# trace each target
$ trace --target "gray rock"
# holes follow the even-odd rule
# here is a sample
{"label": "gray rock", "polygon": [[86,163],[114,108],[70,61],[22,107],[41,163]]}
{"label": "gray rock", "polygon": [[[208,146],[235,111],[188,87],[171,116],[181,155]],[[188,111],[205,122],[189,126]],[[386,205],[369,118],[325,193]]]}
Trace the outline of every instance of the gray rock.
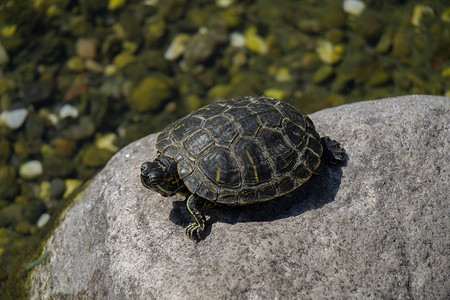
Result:
{"label": "gray rock", "polygon": [[30,273],[29,282],[31,299],[92,299],[278,299],[444,299],[449,297],[450,256],[449,220],[450,98],[430,96],[407,96],[376,101],[363,102],[320,111],[311,115],[319,132],[339,141],[347,151],[349,159],[344,165],[329,168],[287,197],[253,206],[208,210],[209,228],[203,241],[195,244],[185,236],[183,226],[189,221],[180,196],[167,199],[144,188],[140,183],[139,170],[141,162],[155,157],[155,134],[134,142],[118,152],[65,212],[44,250],[49,252],[49,258]]}

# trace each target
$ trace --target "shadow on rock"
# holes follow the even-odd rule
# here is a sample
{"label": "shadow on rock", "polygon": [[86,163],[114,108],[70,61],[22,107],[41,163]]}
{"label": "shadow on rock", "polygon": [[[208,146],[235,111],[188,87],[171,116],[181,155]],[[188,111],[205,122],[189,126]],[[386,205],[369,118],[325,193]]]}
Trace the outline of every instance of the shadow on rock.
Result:
{"label": "shadow on rock", "polygon": [[[303,185],[287,195],[279,197],[269,201],[240,206],[232,206],[222,205],[210,208],[205,208],[205,214],[209,219],[203,235],[205,239],[209,234],[211,230],[211,224],[218,222],[223,222],[231,224],[235,224],[239,222],[268,222],[276,220],[300,215],[306,211],[317,209],[334,200],[340,185],[342,176],[342,169],[347,163],[348,157],[345,162],[338,165],[334,165],[325,169],[321,174],[314,176]],[[187,210],[185,201],[174,201],[173,206],[169,218],[174,224],[186,227],[192,220],[190,215]]]}

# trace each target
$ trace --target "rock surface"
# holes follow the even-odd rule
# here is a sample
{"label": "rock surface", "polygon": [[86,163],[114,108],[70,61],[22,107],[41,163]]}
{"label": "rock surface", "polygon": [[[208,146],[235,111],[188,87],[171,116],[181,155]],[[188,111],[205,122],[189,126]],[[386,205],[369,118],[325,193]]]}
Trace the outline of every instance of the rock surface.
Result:
{"label": "rock surface", "polygon": [[139,180],[139,169],[142,161],[153,159],[156,153],[154,146],[156,135],[151,135],[135,142],[118,152],[65,212],[44,250],[50,252],[47,260],[32,271],[29,278],[31,299],[224,299],[317,299],[322,298],[345,299],[444,299],[449,297],[450,255],[449,222],[450,98],[430,96],[407,96],[376,101],[363,102],[320,111],[311,116],[319,132],[341,142],[349,157],[345,164],[328,169],[287,197],[252,206],[207,210],[209,228],[203,241],[195,244],[185,236],[182,226],[189,222],[180,196],[167,199],[144,188]]}

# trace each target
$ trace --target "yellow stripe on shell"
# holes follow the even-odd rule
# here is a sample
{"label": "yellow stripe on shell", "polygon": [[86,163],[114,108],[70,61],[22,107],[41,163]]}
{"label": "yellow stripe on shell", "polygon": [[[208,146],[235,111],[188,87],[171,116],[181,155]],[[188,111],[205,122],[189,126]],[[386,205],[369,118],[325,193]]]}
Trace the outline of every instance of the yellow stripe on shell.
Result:
{"label": "yellow stripe on shell", "polygon": [[249,160],[252,165],[254,172],[256,182],[258,183],[259,181],[257,172],[256,167],[252,158],[249,152],[247,151],[246,150],[246,154]]}
{"label": "yellow stripe on shell", "polygon": [[220,178],[221,168],[218,168],[216,172],[216,182],[219,182]]}

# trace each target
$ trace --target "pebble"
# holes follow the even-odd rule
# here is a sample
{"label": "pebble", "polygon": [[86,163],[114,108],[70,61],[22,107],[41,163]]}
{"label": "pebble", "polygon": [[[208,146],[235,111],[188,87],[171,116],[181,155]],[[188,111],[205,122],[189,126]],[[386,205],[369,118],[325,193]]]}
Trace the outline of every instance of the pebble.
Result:
{"label": "pebble", "polygon": [[36,224],[39,228],[41,228],[45,226],[47,224],[50,219],[50,215],[47,213],[43,213],[39,218]]}
{"label": "pebble", "polygon": [[215,47],[215,41],[210,34],[206,33],[198,33],[193,36],[189,41],[186,47],[186,50],[184,54],[184,59],[189,66],[192,66],[205,61],[212,55]]}
{"label": "pebble", "polygon": [[237,32],[233,32],[231,33],[230,34],[230,43],[232,47],[241,48],[245,47],[246,43],[246,39],[244,35],[241,33]]}
{"label": "pebble", "polygon": [[91,59],[89,59],[85,61],[85,65],[86,69],[94,73],[100,74],[104,72],[103,66],[99,63]]}
{"label": "pebble", "polygon": [[442,13],[441,16],[441,20],[444,22],[450,23],[450,7],[446,8]]}
{"label": "pebble", "polygon": [[141,112],[151,110],[156,110],[160,108],[163,102],[170,98],[172,94],[171,88],[172,88],[171,84],[170,79],[163,76],[150,76],[143,79],[139,85],[134,90],[131,95],[129,99],[129,103],[132,108],[136,110]]}
{"label": "pebble", "polygon": [[108,10],[113,11],[117,10],[121,8],[126,4],[126,0],[109,0],[108,3]]}
{"label": "pebble", "polygon": [[107,150],[113,153],[117,152],[119,148],[115,145],[115,144],[117,140],[117,135],[114,133],[108,133],[96,139],[95,144],[98,147],[96,148]]}
{"label": "pebble", "polygon": [[72,194],[82,183],[80,180],[76,179],[66,179],[65,182],[65,191],[63,197],[64,198],[66,198]]}
{"label": "pebble", "polygon": [[7,25],[3,26],[2,30],[1,31],[1,35],[5,38],[11,37],[15,34],[17,29],[17,25],[15,24],[11,25]]}
{"label": "pebble", "polygon": [[76,41],[76,52],[79,57],[86,59],[95,59],[97,50],[98,46],[98,42],[96,39],[90,38],[81,38]]}
{"label": "pebble", "polygon": [[277,72],[275,76],[275,80],[278,82],[289,82],[293,81],[292,75],[291,74],[288,68],[280,68]]}
{"label": "pebble", "polygon": [[251,28],[245,33],[246,41],[246,47],[253,52],[260,54],[265,54],[269,51],[268,46],[265,40],[260,36],[256,34],[256,28]]}
{"label": "pebble", "polygon": [[222,8],[226,8],[232,5],[235,1],[236,0],[217,0],[215,1],[217,6]]}
{"label": "pebble", "polygon": [[190,38],[191,37],[187,34],[179,34],[174,37],[174,38],[168,48],[164,54],[164,58],[167,60],[172,61],[177,59],[182,55],[183,55],[186,50],[187,44]]}
{"label": "pebble", "polygon": [[321,61],[322,61],[329,64],[334,64],[338,62],[342,59],[344,53],[344,49],[343,45],[339,44],[338,45],[334,45],[330,42],[329,41],[321,40],[322,41],[318,41],[316,51]]}
{"label": "pebble", "polygon": [[46,203],[50,200],[51,196],[51,185],[49,181],[42,181],[40,185],[40,189],[39,198],[45,203]]}
{"label": "pebble", "polygon": [[265,96],[272,98],[283,100],[284,99],[287,97],[287,93],[283,90],[281,89],[271,88],[264,91]]}
{"label": "pebble", "polygon": [[27,162],[22,165],[21,166],[19,172],[20,177],[25,178],[23,179],[31,180],[37,178],[43,174],[43,167],[41,162],[37,160],[33,160]]}
{"label": "pebble", "polygon": [[0,41],[0,65],[1,65],[5,64],[9,62],[9,56],[6,50]]}
{"label": "pebble", "polygon": [[17,129],[21,127],[25,121],[28,115],[28,109],[26,108],[18,108],[20,109],[16,109],[2,112],[0,116],[0,121],[6,125],[9,128],[13,130]]}
{"label": "pebble", "polygon": [[144,1],[144,5],[153,6],[157,6],[157,5],[159,1],[160,0],[144,0],[143,3]]}
{"label": "pebble", "polygon": [[105,72],[103,72],[105,76],[112,76],[116,74],[117,72],[117,67],[114,65],[110,64],[110,65],[105,66],[104,71]]}
{"label": "pebble", "polygon": [[66,188],[65,183],[63,179],[56,177],[58,178],[53,178],[50,183],[51,184],[50,188],[51,196],[58,199],[59,198],[63,195]]}
{"label": "pebble", "polygon": [[75,119],[79,116],[79,112],[77,108],[69,104],[64,104],[61,108],[59,112],[59,115],[60,119],[71,118]]}
{"label": "pebble", "polygon": [[100,167],[105,165],[108,161],[111,158],[112,154],[111,152],[107,150],[101,149],[95,146],[89,146],[83,154],[82,156],[82,160],[83,164],[89,167]]}
{"label": "pebble", "polygon": [[411,23],[415,26],[420,26],[421,24],[421,20],[422,20],[424,16],[428,16],[432,17],[434,16],[434,12],[432,8],[428,6],[422,5],[416,5],[413,10],[413,13],[411,19]]}
{"label": "pebble", "polygon": [[343,3],[343,9],[345,12],[355,16],[360,16],[364,10],[366,6],[364,2],[357,0],[344,0]]}
{"label": "pebble", "polygon": [[328,65],[324,65],[317,70],[314,74],[312,80],[315,83],[322,83],[324,82],[332,76],[334,72],[334,70],[332,66],[327,64]]}
{"label": "pebble", "polygon": [[82,58],[77,56],[73,57],[71,57],[71,58],[67,60],[66,65],[69,70],[75,72],[82,72],[84,69],[84,62]]}
{"label": "pebble", "polygon": [[125,52],[118,54],[115,58],[114,56],[113,62],[117,69],[121,69],[128,65],[129,64],[136,61],[136,57],[133,55]]}

